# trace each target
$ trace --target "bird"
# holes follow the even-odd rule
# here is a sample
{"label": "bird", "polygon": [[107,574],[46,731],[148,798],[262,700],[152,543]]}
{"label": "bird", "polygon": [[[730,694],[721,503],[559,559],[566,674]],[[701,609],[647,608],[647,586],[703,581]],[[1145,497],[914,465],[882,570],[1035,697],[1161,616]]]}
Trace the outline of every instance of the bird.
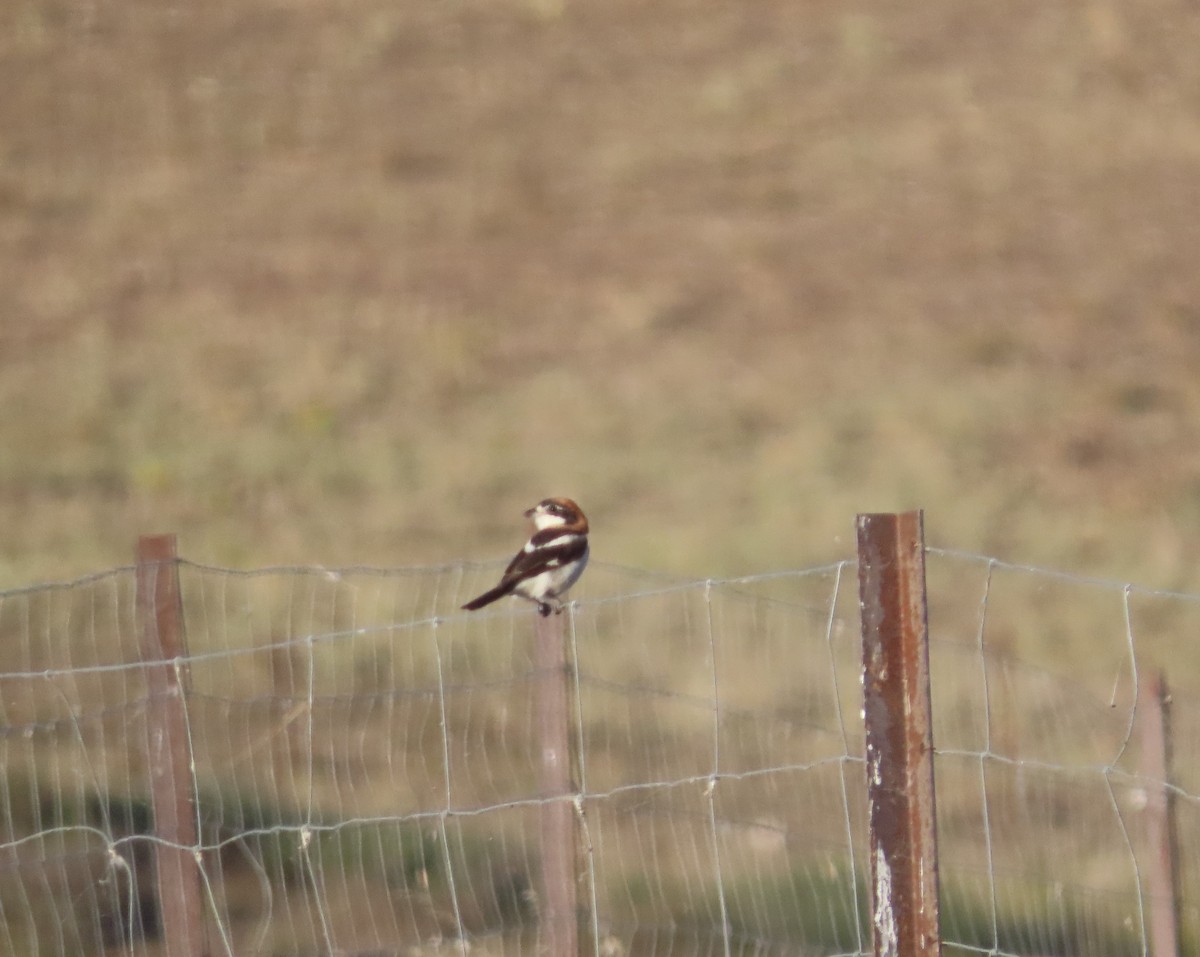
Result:
{"label": "bird", "polygon": [[522,549],[513,557],[497,585],[463,605],[463,610],[476,610],[510,594],[535,602],[539,614],[544,617],[563,611],[562,597],[580,577],[589,560],[588,521],[579,505],[569,498],[554,497],[545,499],[524,512],[524,516],[532,520],[534,531]]}

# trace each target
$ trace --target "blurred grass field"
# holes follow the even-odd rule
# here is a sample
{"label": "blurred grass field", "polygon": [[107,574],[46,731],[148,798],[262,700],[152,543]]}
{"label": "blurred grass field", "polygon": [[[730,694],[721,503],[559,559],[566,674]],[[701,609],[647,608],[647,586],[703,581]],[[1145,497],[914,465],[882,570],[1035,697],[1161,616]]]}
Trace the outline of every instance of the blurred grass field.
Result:
{"label": "blurred grass field", "polygon": [[507,554],[521,536],[519,510],[546,493],[576,496],[592,516],[597,557],[692,575],[745,573],[847,556],[854,512],[924,506],[932,543],[1165,587],[1200,591],[1200,216],[1200,12],[1182,0],[1131,7],[1114,3],[770,4],[501,2],[120,4],[16,0],[0,10],[0,268],[6,291],[0,343],[0,587],[56,579],[128,562],[137,532],[177,531],[186,557],[240,567],[276,563],[395,565]]}

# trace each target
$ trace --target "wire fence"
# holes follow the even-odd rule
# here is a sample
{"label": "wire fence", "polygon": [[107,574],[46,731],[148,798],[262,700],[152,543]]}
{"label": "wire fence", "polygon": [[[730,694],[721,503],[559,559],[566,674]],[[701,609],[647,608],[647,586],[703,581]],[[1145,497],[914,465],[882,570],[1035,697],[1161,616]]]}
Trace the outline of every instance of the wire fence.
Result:
{"label": "wire fence", "polygon": [[[857,955],[871,952],[870,873],[859,609],[854,561],[734,579],[686,581],[596,562],[563,619],[569,774],[563,793],[546,793],[544,722],[536,688],[546,675],[525,604],[466,614],[457,606],[492,582],[498,563],[393,570],[290,568],[238,571],[173,560],[0,593],[0,949],[15,955],[335,955],[531,953],[544,946],[554,902],[545,894],[545,808],[566,808],[576,866],[570,917],[579,952],[600,955]],[[939,549],[926,551],[944,953],[1034,956],[1163,954],[1155,913],[1173,913],[1180,953],[1193,953],[1200,920],[1194,893],[1200,850],[1198,737],[1200,597],[1075,577]],[[184,840],[165,838],[157,826],[166,812],[152,780],[182,754]],[[147,655],[146,628],[165,603],[180,607],[180,652]],[[181,917],[163,898],[168,861],[199,884],[196,913]],[[1162,848],[1175,848],[1163,883]],[[158,591],[168,571],[179,590]]]}

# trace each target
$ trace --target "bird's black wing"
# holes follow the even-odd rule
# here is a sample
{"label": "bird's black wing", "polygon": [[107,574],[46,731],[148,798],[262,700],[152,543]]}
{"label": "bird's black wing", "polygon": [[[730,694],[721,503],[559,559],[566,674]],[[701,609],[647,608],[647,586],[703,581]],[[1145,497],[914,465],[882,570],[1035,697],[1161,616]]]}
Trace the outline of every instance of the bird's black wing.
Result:
{"label": "bird's black wing", "polygon": [[588,546],[586,536],[576,534],[564,534],[561,529],[544,529],[534,534],[530,539],[533,549],[519,551],[510,562],[498,584],[488,591],[462,606],[466,610],[475,610],[511,593],[519,583],[544,571],[562,566],[578,559],[586,552]]}
{"label": "bird's black wing", "polygon": [[500,583],[514,585],[520,581],[537,575],[544,571],[562,566],[580,558],[587,549],[587,539],[581,535],[563,535],[559,529],[545,529],[536,533],[530,540],[534,548],[517,553],[507,567]]}

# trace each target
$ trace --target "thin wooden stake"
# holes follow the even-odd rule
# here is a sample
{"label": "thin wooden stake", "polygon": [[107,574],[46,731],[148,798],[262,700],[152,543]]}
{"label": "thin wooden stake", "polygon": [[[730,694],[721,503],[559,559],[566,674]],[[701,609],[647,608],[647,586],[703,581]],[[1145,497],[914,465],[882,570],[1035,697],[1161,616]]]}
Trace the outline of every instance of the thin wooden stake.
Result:
{"label": "thin wooden stake", "polygon": [[1172,758],[1173,746],[1170,717],[1170,694],[1163,672],[1154,672],[1142,678],[1138,697],[1147,719],[1142,723],[1141,770],[1146,780],[1148,839],[1151,851],[1147,871],[1152,957],[1177,957],[1179,950],[1180,876],[1175,811],[1175,796],[1172,786]]}
{"label": "thin wooden stake", "polygon": [[923,518],[921,511],[902,514],[869,514],[856,517],[862,625],[864,709],[870,830],[870,864],[874,954],[878,957],[934,957],[941,954],[938,900],[938,883],[924,555]]}
{"label": "thin wooden stake", "polygon": [[577,925],[576,848],[570,765],[569,682],[562,615],[537,616],[535,629],[535,666],[536,670],[535,707],[540,748],[541,796],[544,801],[540,808],[542,887],[539,908],[542,943],[539,953],[552,957],[577,957]]}
{"label": "thin wooden stake", "polygon": [[198,844],[185,700],[183,623],[175,535],[140,536],[137,547],[136,587],[141,650],[146,669],[149,695],[148,714],[148,759],[154,832],[158,840],[154,845],[156,885],[167,957],[201,957],[205,952],[199,868],[192,849]]}

